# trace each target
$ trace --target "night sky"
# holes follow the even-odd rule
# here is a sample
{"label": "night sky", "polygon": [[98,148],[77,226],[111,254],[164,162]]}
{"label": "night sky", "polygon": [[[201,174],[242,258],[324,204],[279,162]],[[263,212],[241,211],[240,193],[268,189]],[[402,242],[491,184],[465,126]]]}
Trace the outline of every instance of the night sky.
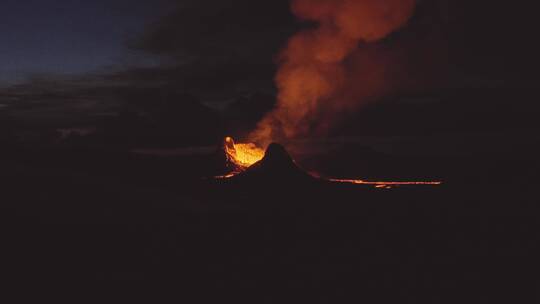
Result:
{"label": "night sky", "polygon": [[[76,0],[54,0],[48,1],[26,0],[2,0],[0,12],[2,23],[0,39],[0,82],[7,83],[19,82],[34,74],[81,74],[98,71],[111,66],[144,66],[165,59],[182,63],[198,61],[200,69],[218,70],[226,64],[234,64],[247,72],[267,70],[261,74],[266,82],[272,71],[266,66],[274,64],[273,57],[299,25],[290,14],[287,0],[258,2],[244,0],[220,1],[161,0],[157,1],[98,0],[94,1]],[[443,49],[458,75],[476,79],[481,78],[499,80],[503,78],[529,82],[539,61],[532,58],[538,50],[533,38],[536,26],[533,5],[523,3],[510,6],[503,3],[480,4],[466,1],[424,0],[419,2],[413,25],[403,30],[418,36],[418,41],[428,41],[435,53]],[[426,32],[435,32],[436,42],[429,42]]]}
{"label": "night sky", "polygon": [[[7,0],[2,2],[0,12],[2,23],[0,39],[0,82],[8,91],[0,91],[0,104],[14,117],[30,121],[38,117],[60,124],[94,125],[86,117],[94,114],[149,111],[139,109],[138,103],[152,103],[155,112],[170,112],[173,107],[182,115],[189,116],[184,100],[221,110],[236,109],[232,120],[239,120],[238,115],[253,123],[274,105],[276,90],[274,81],[279,53],[293,34],[314,24],[298,21],[290,11],[290,1],[216,0],[128,0],[67,1]],[[456,124],[446,107],[454,107],[451,113],[467,111],[477,127],[485,129],[512,128],[529,122],[518,115],[511,117],[513,124],[499,124],[507,118],[509,107],[517,108],[520,113],[531,113],[537,99],[526,96],[537,86],[540,48],[536,42],[537,21],[533,4],[479,3],[463,0],[418,0],[415,14],[406,26],[378,43],[377,47],[400,64],[393,74],[406,94],[414,93],[418,101],[434,100],[433,115],[425,115],[418,121],[416,133],[433,132],[426,119],[444,113],[444,119],[434,119],[434,124],[446,124],[441,129],[469,128],[468,123]],[[382,109],[380,114],[360,111],[361,119],[354,119],[371,125],[349,126],[345,133],[381,129],[381,124],[393,132],[408,129],[400,126],[407,117],[397,114],[398,119],[390,118],[393,114]],[[491,116],[489,127],[476,118],[477,112],[487,108],[498,113]],[[48,107],[37,108],[24,106],[24,104],[47,103]],[[152,102],[157,94],[168,101],[161,104]],[[480,98],[466,90],[481,91],[484,97]],[[502,99],[495,102],[487,94]],[[77,122],[81,115],[85,117],[84,122]],[[422,116],[420,110],[410,115]],[[52,99],[59,94],[65,99]],[[8,87],[11,83],[23,86]],[[499,107],[488,107],[496,102]]]}
{"label": "night sky", "polygon": [[107,66],[120,64],[126,61],[129,51],[126,42],[143,29],[145,25],[151,22],[167,11],[169,1],[85,0],[52,0],[48,1],[32,0],[4,0],[0,5],[0,19],[2,23],[0,30],[0,81],[10,83],[23,80],[29,75],[49,73],[58,74],[80,74],[101,69]]}

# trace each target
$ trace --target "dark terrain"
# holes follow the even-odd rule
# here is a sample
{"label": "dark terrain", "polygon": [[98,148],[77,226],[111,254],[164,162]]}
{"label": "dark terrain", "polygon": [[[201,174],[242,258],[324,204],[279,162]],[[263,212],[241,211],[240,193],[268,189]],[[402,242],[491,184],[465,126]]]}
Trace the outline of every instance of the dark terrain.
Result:
{"label": "dark terrain", "polygon": [[[540,119],[538,1],[402,0],[139,0],[45,1],[3,0],[0,7],[0,213],[0,304],[23,303],[224,303],[427,304],[540,303]],[[270,122],[274,142],[263,160],[230,179],[217,178],[237,169],[224,152],[223,141],[226,136],[242,144],[261,122]],[[376,187],[333,182],[329,180],[358,179],[369,181],[442,181],[442,185]]]}
{"label": "dark terrain", "polygon": [[[14,293],[21,302],[61,295],[70,303],[180,302],[313,303],[530,303],[538,294],[538,185],[540,178],[537,108],[508,107],[511,96],[522,96],[513,91],[479,93],[469,92],[437,95],[448,102],[422,101],[428,97],[371,106],[350,119],[331,137],[296,143],[285,143],[298,165],[311,172],[330,177],[375,180],[441,180],[443,186],[421,186],[380,189],[361,185],[335,184],[311,178],[290,163],[289,156],[278,148],[269,162],[231,180],[215,180],[211,177],[228,173],[220,146],[225,134],[241,138],[271,106],[273,96],[256,95],[238,100],[221,113],[204,106],[191,96],[167,91],[152,90],[130,93],[120,92],[119,104],[90,111],[55,95],[48,99],[42,93],[9,95],[0,116],[0,169],[2,241],[2,272],[5,290]],[[82,132],[60,136],[72,129]]]}
{"label": "dark terrain", "polygon": [[[331,303],[355,302],[384,303],[400,302],[413,303],[525,303],[536,296],[538,241],[538,160],[513,156],[507,159],[443,158],[423,159],[370,156],[366,172],[378,171],[378,175],[414,179],[428,178],[431,171],[445,183],[440,187],[403,187],[388,190],[311,180],[299,182],[288,176],[289,169],[259,173],[230,181],[207,179],[223,170],[223,159],[218,152],[206,155],[162,157],[140,156],[129,152],[44,148],[40,150],[14,146],[2,151],[0,181],[2,188],[2,276],[10,282],[4,287],[17,293],[21,300],[62,293],[72,302],[169,302],[205,302],[228,301],[254,303]],[[348,165],[339,161],[333,172]],[[406,176],[407,172],[420,172],[420,176]]]}

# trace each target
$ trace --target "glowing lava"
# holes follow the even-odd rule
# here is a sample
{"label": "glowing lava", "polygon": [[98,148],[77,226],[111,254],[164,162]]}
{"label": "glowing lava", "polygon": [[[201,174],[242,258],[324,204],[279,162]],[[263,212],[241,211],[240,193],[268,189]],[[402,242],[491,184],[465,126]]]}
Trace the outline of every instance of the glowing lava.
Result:
{"label": "glowing lava", "polygon": [[[265,155],[265,151],[252,143],[235,143],[231,137],[226,137],[224,143],[224,148],[227,160],[235,166],[234,171],[226,175],[215,177],[218,179],[227,179],[235,176],[246,170],[248,168],[263,159]],[[316,174],[311,174],[313,177],[323,179],[331,182],[372,186],[379,189],[389,189],[401,186],[438,186],[443,183],[439,181],[368,181],[358,179],[343,179],[327,178],[321,177]]]}
{"label": "glowing lava", "polygon": [[252,143],[243,144],[243,143],[238,144],[230,137],[225,137],[225,149],[226,155],[228,160],[237,166],[241,169],[247,168],[259,161],[264,157],[265,151]]}
{"label": "glowing lava", "polygon": [[400,186],[428,185],[435,186],[442,185],[442,182],[438,181],[410,181],[404,182],[382,181],[366,181],[358,179],[359,180],[349,179],[333,179],[329,178],[328,180],[332,182],[345,183],[363,185],[372,185],[376,188],[387,189]]}

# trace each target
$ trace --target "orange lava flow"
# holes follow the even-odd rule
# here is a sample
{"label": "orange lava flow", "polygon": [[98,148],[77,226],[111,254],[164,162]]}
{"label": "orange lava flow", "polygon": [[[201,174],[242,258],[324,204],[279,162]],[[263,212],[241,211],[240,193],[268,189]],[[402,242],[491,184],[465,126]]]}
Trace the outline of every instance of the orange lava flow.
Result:
{"label": "orange lava flow", "polygon": [[219,180],[220,179],[228,179],[233,177],[237,175],[239,173],[237,172],[232,172],[234,173],[230,173],[225,175],[215,176],[214,178]]}
{"label": "orange lava flow", "polygon": [[345,183],[361,185],[372,185],[378,188],[390,188],[398,186],[410,186],[419,185],[438,186],[443,184],[439,181],[408,181],[404,182],[384,181],[369,181],[349,179],[327,179],[328,181],[341,183]]}
{"label": "orange lava flow", "polygon": [[[235,176],[244,171],[249,167],[261,160],[265,156],[265,151],[252,143],[235,143],[231,137],[226,137],[224,143],[224,149],[228,160],[236,167],[234,171],[228,174],[221,176],[216,176],[217,179],[227,179]],[[361,185],[370,185],[380,189],[388,189],[401,186],[413,186],[417,185],[428,186],[438,186],[443,183],[439,181],[402,181],[398,182],[394,181],[368,181],[357,179],[346,179],[322,178],[331,182]]]}
{"label": "orange lava flow", "polygon": [[265,151],[252,143],[243,144],[239,144],[235,143],[231,137],[225,137],[225,150],[228,159],[237,166],[244,169],[249,167],[259,161],[264,157]]}
{"label": "orange lava flow", "polygon": [[345,183],[359,184],[372,185],[398,185],[396,186],[403,185],[441,185],[442,183],[443,182],[435,181],[415,181],[403,182],[381,181],[366,181],[362,180],[344,179],[328,179],[329,181]]}

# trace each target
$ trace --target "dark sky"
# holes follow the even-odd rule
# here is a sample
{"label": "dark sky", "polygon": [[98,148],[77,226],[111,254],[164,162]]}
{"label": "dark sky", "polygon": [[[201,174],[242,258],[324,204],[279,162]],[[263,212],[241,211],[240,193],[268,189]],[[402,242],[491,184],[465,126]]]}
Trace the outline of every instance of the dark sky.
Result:
{"label": "dark sky", "polygon": [[[299,26],[289,12],[287,0],[257,1],[245,0],[49,0],[3,0],[0,9],[1,30],[0,35],[0,82],[12,82],[33,74],[63,73],[82,74],[114,65],[142,66],[156,58],[167,59],[167,64],[151,72],[152,78],[173,79],[179,84],[208,91],[213,86],[241,87],[251,85],[249,81],[258,80],[271,85],[275,55],[289,37]],[[517,1],[491,2],[459,0],[419,0],[419,7],[410,27],[404,30],[421,49],[444,54],[442,62],[450,65],[450,72],[442,69],[441,73],[450,73],[461,79],[471,79],[480,83],[501,81],[515,83],[536,81],[539,48],[536,42],[537,21],[534,4]],[[144,80],[149,71],[136,69],[127,73],[131,77]]]}
{"label": "dark sky", "polygon": [[[196,109],[200,103],[221,109],[237,104],[237,112],[245,111],[248,120],[253,120],[272,107],[275,100],[274,77],[276,70],[276,56],[289,37],[299,30],[313,25],[298,22],[290,12],[288,0],[20,0],[3,0],[0,5],[0,85],[19,82],[23,85],[0,89],[0,109],[21,121],[41,120],[61,124],[93,124],[94,114],[121,112],[139,107],[138,100],[160,108],[158,112],[186,115],[185,104]],[[525,1],[419,0],[417,10],[407,26],[380,43],[383,49],[398,57],[399,63],[406,62],[405,77],[416,78],[411,91],[399,92],[396,100],[406,102],[410,92],[436,105],[432,116],[449,118],[442,127],[455,126],[467,131],[469,124],[454,121],[466,110],[472,111],[470,120],[485,129],[500,126],[522,125],[536,120],[536,111],[528,111],[537,104],[538,98],[525,96],[536,91],[540,68],[540,47],[537,41],[538,19],[535,4]],[[379,130],[380,121],[393,121],[386,110],[377,120],[364,118],[371,126],[351,126],[349,130]],[[431,129],[433,123],[418,120],[418,130]],[[483,127],[486,116],[494,117],[488,127]],[[449,111],[446,106],[455,104],[459,111]],[[414,120],[398,111],[397,118]],[[392,131],[400,129],[392,127],[401,121],[395,118],[395,124],[387,124]],[[426,117],[423,109],[410,114]],[[509,104],[517,114],[509,118]],[[168,101],[155,103],[157,97]],[[246,105],[252,106],[252,112],[246,110]],[[171,121],[182,121],[176,115]],[[491,103],[499,103],[500,107],[494,108]],[[473,93],[489,91],[489,95]],[[69,77],[55,77],[67,73]],[[500,114],[489,114],[486,109]]]}
{"label": "dark sky", "polygon": [[170,9],[169,1],[161,0],[153,1],[119,0],[4,0],[0,4],[0,82],[13,82],[35,73],[83,73],[96,70],[126,60],[126,41],[132,38],[148,24]]}

